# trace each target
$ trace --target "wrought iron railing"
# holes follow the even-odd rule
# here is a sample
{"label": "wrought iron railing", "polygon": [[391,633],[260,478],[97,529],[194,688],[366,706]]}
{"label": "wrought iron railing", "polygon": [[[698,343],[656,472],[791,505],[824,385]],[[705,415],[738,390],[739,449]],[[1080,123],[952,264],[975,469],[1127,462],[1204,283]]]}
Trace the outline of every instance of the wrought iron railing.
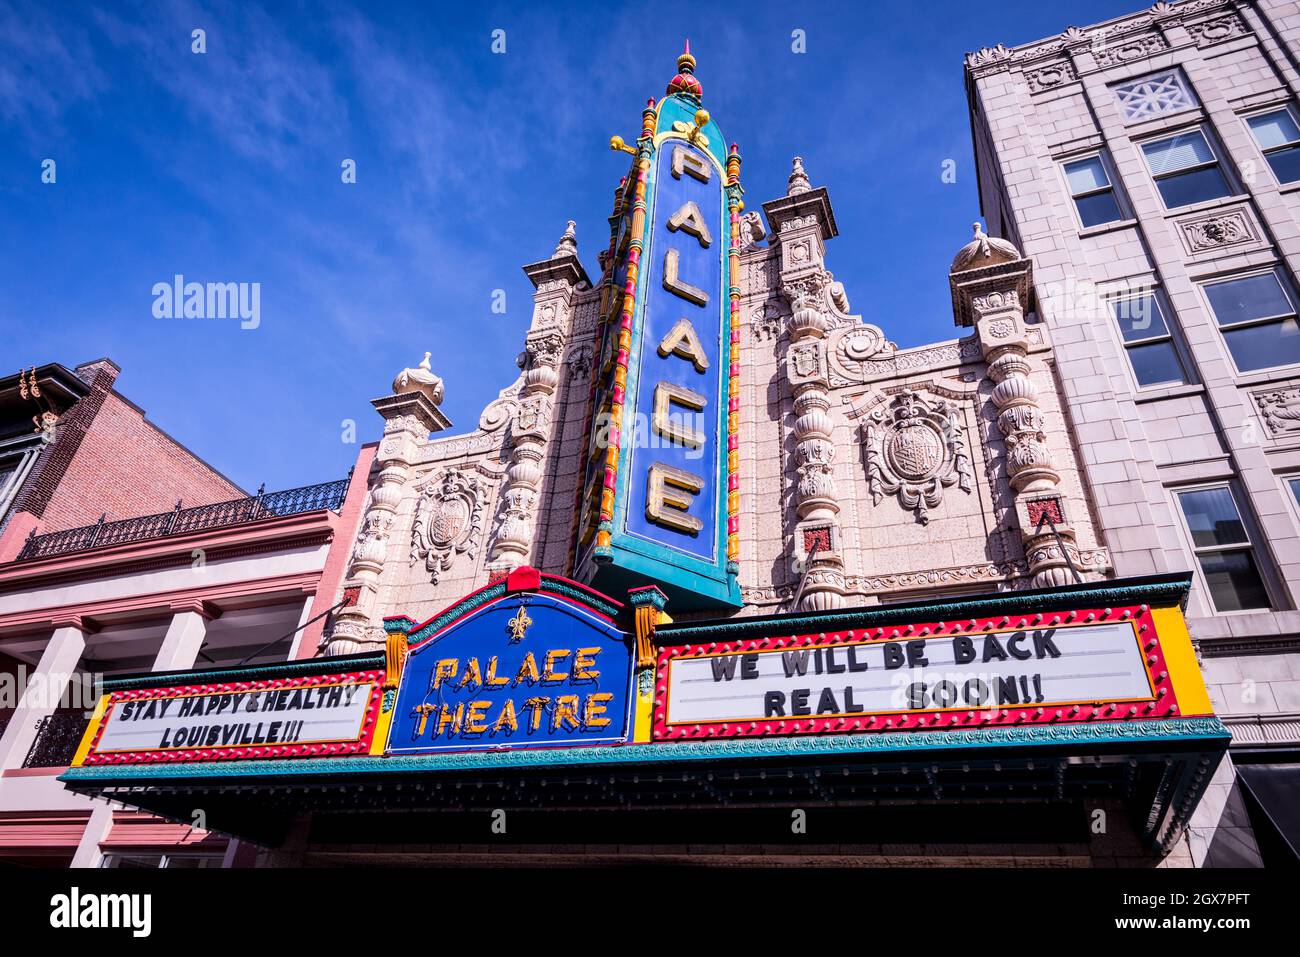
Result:
{"label": "wrought iron railing", "polygon": [[56,712],[37,721],[37,733],[22,766],[28,768],[65,767],[70,765],[89,722],[88,713],[80,709]]}
{"label": "wrought iron railing", "polygon": [[259,490],[256,495],[234,500],[184,508],[180,502],[169,512],[107,522],[105,514],[97,524],[37,535],[30,534],[18,556],[19,561],[41,558],[123,543],[143,541],[177,534],[225,527],[263,519],[323,509],[339,511],[345,498],[349,479],[270,493]]}

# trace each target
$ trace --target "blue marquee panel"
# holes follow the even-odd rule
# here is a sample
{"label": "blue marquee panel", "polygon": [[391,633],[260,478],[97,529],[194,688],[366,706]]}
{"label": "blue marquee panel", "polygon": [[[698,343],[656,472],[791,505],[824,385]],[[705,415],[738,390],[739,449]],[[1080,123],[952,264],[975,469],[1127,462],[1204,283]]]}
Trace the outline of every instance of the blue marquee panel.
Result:
{"label": "blue marquee panel", "polygon": [[629,738],[633,672],[630,639],[602,618],[582,608],[545,595],[529,594],[504,598],[475,611],[427,641],[412,647],[400,680],[389,738],[389,753],[398,754],[622,742]]}

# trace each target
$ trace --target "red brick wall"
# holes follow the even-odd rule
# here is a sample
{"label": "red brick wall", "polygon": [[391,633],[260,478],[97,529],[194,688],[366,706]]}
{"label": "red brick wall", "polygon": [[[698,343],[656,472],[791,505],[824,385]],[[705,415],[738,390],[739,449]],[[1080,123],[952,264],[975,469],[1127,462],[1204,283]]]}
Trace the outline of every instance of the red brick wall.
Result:
{"label": "red brick wall", "polygon": [[179,498],[188,506],[243,497],[245,493],[146,420],[141,412],[115,393],[108,392],[44,509],[40,531],[45,532],[91,524],[106,512],[109,520],[169,511]]}

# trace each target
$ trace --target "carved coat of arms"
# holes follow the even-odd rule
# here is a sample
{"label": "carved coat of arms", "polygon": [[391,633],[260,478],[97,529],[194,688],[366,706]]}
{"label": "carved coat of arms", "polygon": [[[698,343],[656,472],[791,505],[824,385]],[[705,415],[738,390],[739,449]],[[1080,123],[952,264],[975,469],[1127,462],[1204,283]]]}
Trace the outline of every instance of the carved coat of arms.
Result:
{"label": "carved coat of arms", "polygon": [[885,495],[896,495],[903,506],[913,511],[918,522],[925,524],[929,521],[928,511],[941,503],[944,488],[955,485],[969,494],[973,482],[970,461],[958,410],[942,398],[927,402],[921,394],[904,389],[890,403],[871,412],[865,427],[866,455],[869,485],[874,504],[878,505]]}
{"label": "carved coat of arms", "polygon": [[442,573],[448,570],[458,555],[467,554],[471,559],[476,557],[482,532],[485,495],[477,476],[456,470],[447,470],[423,487],[418,502],[412,530],[411,563],[423,560],[433,583],[437,583]]}

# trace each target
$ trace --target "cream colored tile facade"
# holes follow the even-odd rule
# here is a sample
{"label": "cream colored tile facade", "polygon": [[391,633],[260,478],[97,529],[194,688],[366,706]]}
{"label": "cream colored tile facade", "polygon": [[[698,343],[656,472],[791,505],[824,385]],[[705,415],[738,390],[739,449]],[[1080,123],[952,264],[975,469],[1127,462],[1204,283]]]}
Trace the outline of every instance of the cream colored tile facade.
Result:
{"label": "cream colored tile facade", "polygon": [[[1276,271],[1293,302],[1300,248],[1300,184],[1276,175],[1245,119],[1259,113],[1294,108],[1300,87],[1300,6],[1292,1],[1170,3],[1016,48],[990,47],[968,56],[966,70],[982,206],[992,231],[1016,243],[1034,260],[1038,312],[1056,344],[1056,366],[1100,531],[1119,576],[1190,569],[1198,571],[1187,615],[1216,708],[1234,732],[1234,763],[1282,764],[1300,743],[1300,614],[1295,609],[1300,577],[1300,511],[1285,479],[1300,472],[1300,442],[1289,411],[1300,405],[1300,367],[1294,363],[1240,372],[1204,290],[1208,282]],[[1198,562],[1177,493],[1205,487],[1229,487],[1243,520],[1267,595],[1267,609],[1219,611]],[[1255,864],[1261,859],[1232,762],[1225,762],[1191,825],[1194,864]],[[1154,290],[1186,374],[1184,384],[1139,385],[1109,300],[1138,290]],[[1165,200],[1142,148],[1174,134],[1203,134],[1226,184],[1220,196],[1186,204]],[[1065,174],[1065,164],[1100,156],[1119,208],[1117,221],[1084,227]],[[1124,104],[1129,83],[1174,73],[1183,92],[1152,98],[1141,112]]]}

